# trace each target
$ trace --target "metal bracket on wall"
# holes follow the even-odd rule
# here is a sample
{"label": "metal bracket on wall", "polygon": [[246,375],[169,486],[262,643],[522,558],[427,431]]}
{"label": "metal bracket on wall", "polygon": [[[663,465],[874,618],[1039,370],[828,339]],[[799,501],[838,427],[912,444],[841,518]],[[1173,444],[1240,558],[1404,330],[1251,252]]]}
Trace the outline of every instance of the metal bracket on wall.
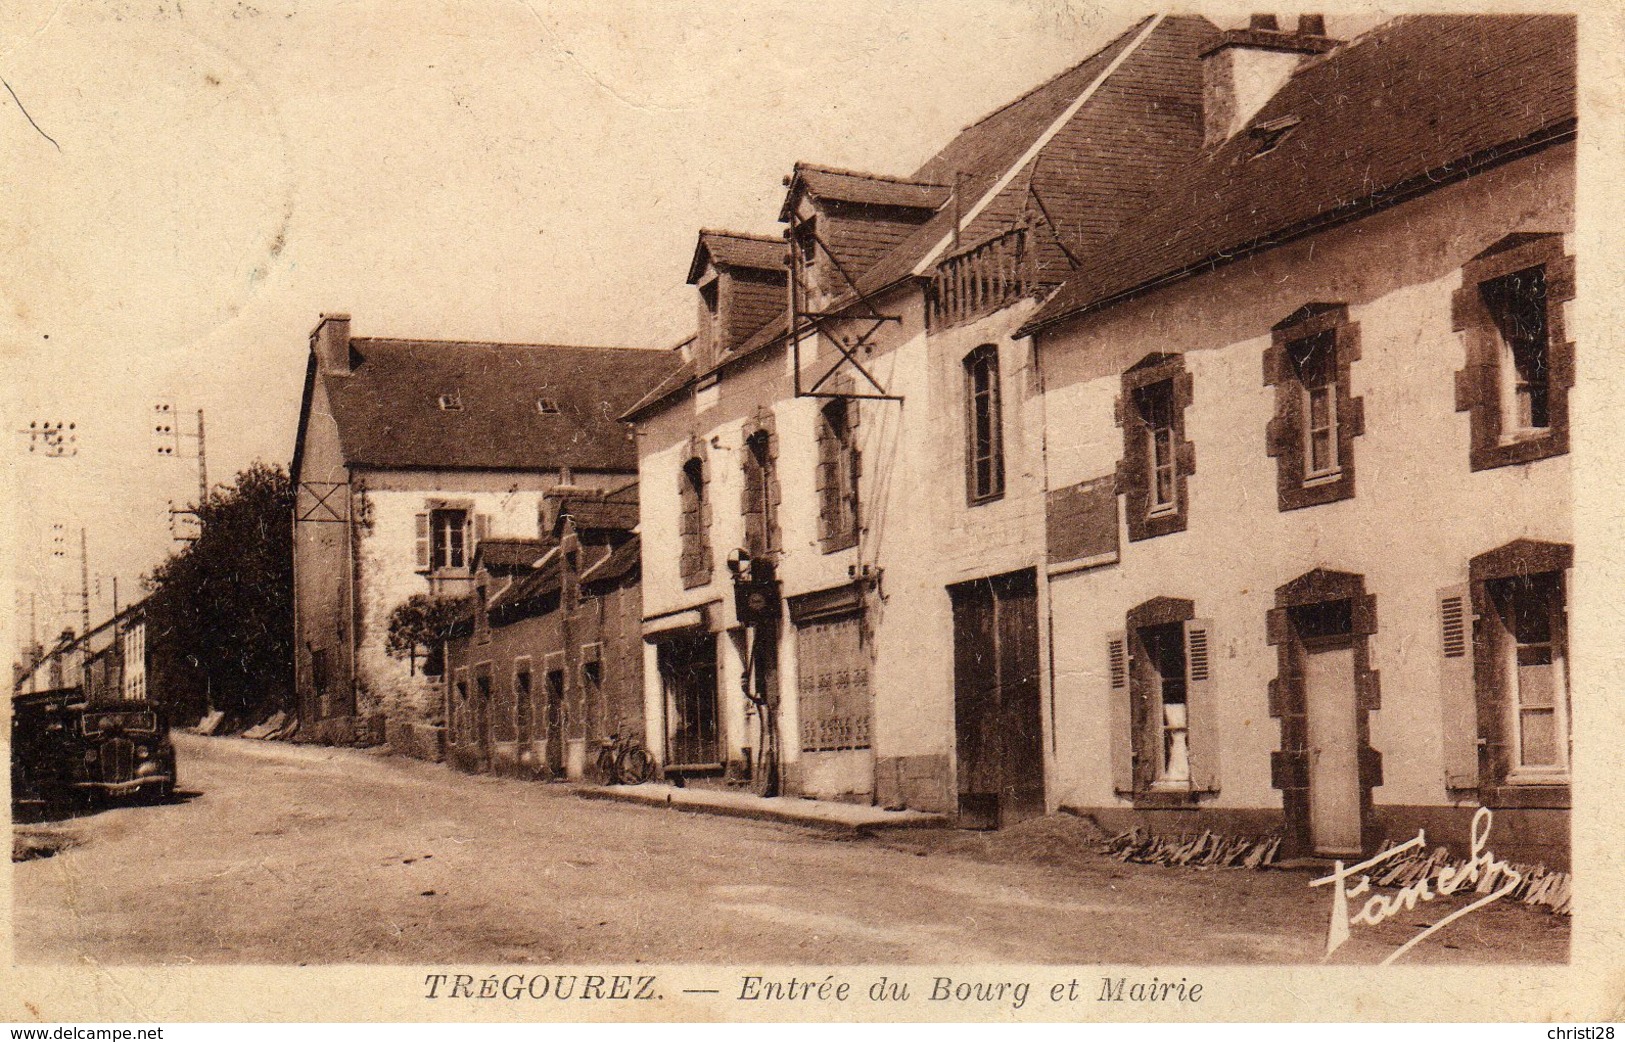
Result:
{"label": "metal bracket on wall", "polygon": [[[296,493],[295,523],[346,523],[349,519],[349,484],[342,482],[307,482],[299,482]],[[344,491],[343,496],[339,495],[340,490]]]}
{"label": "metal bracket on wall", "polygon": [[[789,337],[793,359],[792,371],[795,397],[894,401],[901,402],[903,396],[891,394],[868,367],[859,358],[859,353],[872,348],[872,338],[887,322],[901,322],[901,317],[880,312],[817,233],[816,226],[799,221],[792,206],[786,235],[789,245],[789,292],[790,310]],[[803,283],[806,276],[806,262],[803,256],[803,241],[808,239],[824,257],[857,299],[837,312],[817,311],[805,306],[809,296]],[[809,385],[802,385],[801,338],[809,331],[821,335],[838,349],[840,356]],[[869,390],[838,390],[834,377],[848,366],[859,374]],[[854,336],[843,336],[836,323],[861,323],[867,326]]]}

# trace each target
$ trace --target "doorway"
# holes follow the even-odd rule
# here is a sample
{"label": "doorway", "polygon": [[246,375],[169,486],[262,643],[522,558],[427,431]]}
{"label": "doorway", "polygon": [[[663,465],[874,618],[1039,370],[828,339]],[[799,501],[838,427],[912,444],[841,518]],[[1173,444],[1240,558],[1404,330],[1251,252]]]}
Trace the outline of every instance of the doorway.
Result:
{"label": "doorway", "polygon": [[1315,853],[1325,855],[1359,855],[1362,845],[1362,825],[1355,661],[1350,604],[1344,600],[1293,608],[1292,615],[1303,649],[1303,678],[1308,750],[1310,843]]}
{"label": "doorway", "polygon": [[1376,673],[1370,669],[1370,637],[1375,631],[1375,598],[1365,594],[1362,576],[1317,569],[1277,590],[1277,604],[1269,624],[1271,642],[1277,646],[1279,665],[1271,711],[1281,721],[1281,752],[1274,755],[1273,782],[1282,792],[1288,847],[1293,854],[1348,858],[1369,850],[1376,837],[1372,829],[1372,790],[1382,784],[1380,755],[1370,747],[1369,713],[1380,707]]}
{"label": "doorway", "polygon": [[546,678],[545,741],[544,750],[545,764],[552,778],[563,778],[565,770],[565,708],[564,673],[560,670],[548,671]]}
{"label": "doorway", "polygon": [[1036,573],[1026,570],[948,587],[953,607],[956,750],[959,817],[962,828],[1000,828],[1044,813],[1045,807],[1037,615]]}
{"label": "doorway", "polygon": [[488,771],[491,762],[492,686],[490,668],[487,664],[476,667],[475,678],[475,725],[476,748],[478,760],[477,771]]}
{"label": "doorway", "polygon": [[715,770],[721,768],[722,755],[717,689],[716,636],[709,633],[664,638],[658,646],[657,661],[664,693],[666,728],[666,770]]}

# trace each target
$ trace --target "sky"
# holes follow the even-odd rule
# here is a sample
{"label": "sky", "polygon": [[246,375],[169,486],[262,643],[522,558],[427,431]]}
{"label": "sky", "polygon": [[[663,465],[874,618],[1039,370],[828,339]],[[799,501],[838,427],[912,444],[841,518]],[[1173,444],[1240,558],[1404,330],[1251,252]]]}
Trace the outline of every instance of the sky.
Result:
{"label": "sky", "polygon": [[[695,307],[685,273],[699,226],[775,233],[782,177],[797,159],[905,176],[966,125],[1098,49],[1142,14],[1078,0],[827,0],[814,3],[490,0],[405,4],[367,0],[9,0],[0,11],[0,251],[0,355],[4,384],[13,636],[50,635],[79,619],[79,529],[86,533],[96,623],[110,614],[114,576],[127,604],[143,575],[173,550],[168,510],[197,498],[196,437],[181,437],[177,456],[159,456],[151,432],[158,403],[174,407],[183,436],[205,411],[208,479],[218,485],[255,460],[290,462],[309,333],[321,312],[350,312],[355,335],[668,347],[691,331]],[[74,423],[78,455],[57,458],[29,452],[29,423]]]}

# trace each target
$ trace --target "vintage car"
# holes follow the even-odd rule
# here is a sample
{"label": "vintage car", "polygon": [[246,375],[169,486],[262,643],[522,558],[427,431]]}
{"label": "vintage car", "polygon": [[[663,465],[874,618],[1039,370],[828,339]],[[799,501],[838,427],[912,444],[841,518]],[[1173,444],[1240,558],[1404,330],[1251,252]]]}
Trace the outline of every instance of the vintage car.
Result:
{"label": "vintage car", "polygon": [[48,804],[88,798],[135,795],[165,801],[173,795],[176,779],[175,753],[163,709],[145,700],[84,701],[72,689],[13,698],[12,777],[14,802]]}

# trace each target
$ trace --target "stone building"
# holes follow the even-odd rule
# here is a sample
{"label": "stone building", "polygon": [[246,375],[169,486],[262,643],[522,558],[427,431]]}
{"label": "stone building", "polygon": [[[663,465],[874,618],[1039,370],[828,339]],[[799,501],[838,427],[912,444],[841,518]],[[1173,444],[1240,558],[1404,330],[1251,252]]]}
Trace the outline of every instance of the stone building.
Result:
{"label": "stone building", "polygon": [[556,486],[607,489],[623,486],[636,472],[636,454],[630,428],[617,417],[671,370],[666,353],[608,348],[451,342],[351,337],[348,315],[327,315],[312,332],[292,472],[297,494],[294,520],[295,674],[301,740],[374,744],[389,740],[399,748],[436,759],[442,751],[444,692],[441,677],[423,675],[417,656],[393,657],[387,650],[388,621],[395,608],[416,594],[443,597],[471,594],[475,554],[486,538],[535,538],[546,492]]}
{"label": "stone building", "polygon": [[[921,167],[902,179],[799,163],[787,179],[780,237],[701,232],[688,278],[698,292],[698,335],[680,349],[684,368],[629,413],[639,430],[649,731],[668,771],[692,781],[744,781],[768,749],[787,793],[960,813],[970,822],[1007,821],[1046,810],[1045,770],[1053,740],[1044,704],[1049,654],[1043,617],[1044,503],[1041,399],[1028,341],[1012,335],[1076,262],[1148,204],[1160,182],[1202,147],[1202,50],[1219,39],[1218,29],[1202,18],[1160,17],[1143,20],[1097,53],[970,126]],[[724,562],[741,550],[772,566],[784,599],[774,618],[749,630],[741,625]],[[741,680],[750,661],[752,694]]]}
{"label": "stone building", "polygon": [[1568,307],[1574,296],[1575,22],[1571,17],[1404,17],[1330,51],[1281,60],[1293,46],[1268,27],[1226,34],[1207,58],[1219,87],[1227,74],[1267,87],[1247,106],[1211,106],[1204,157],[1159,191],[1159,205],[1091,254],[1019,334],[1035,336],[1046,447],[1053,802],[1108,823],[1164,831],[1284,832],[1288,851],[1349,857],[1425,827],[1431,843],[1464,848],[1476,808],[1494,811],[1492,848],[1504,858],[1567,861],[1570,745],[1566,607],[1573,559],[1568,405],[1576,353]]}
{"label": "stone building", "polygon": [[606,493],[564,486],[548,492],[542,536],[526,540],[487,540],[475,554],[475,590],[467,615],[455,625],[445,647],[448,758],[459,769],[550,779],[582,777],[601,741],[616,736],[643,739],[645,721],[641,630],[640,563],[636,484]]}

